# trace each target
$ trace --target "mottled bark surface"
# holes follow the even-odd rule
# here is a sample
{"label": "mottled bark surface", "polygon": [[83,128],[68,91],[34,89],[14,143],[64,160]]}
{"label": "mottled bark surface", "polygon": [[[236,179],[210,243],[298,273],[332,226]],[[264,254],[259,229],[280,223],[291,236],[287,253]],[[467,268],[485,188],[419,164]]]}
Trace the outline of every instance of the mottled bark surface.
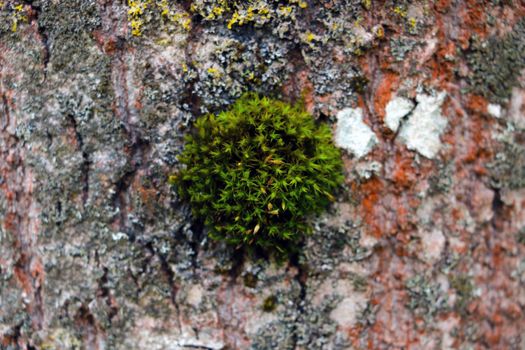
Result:
{"label": "mottled bark surface", "polygon": [[[133,35],[126,1],[96,0],[2,1],[0,19],[0,349],[525,349],[525,3],[516,0],[362,1],[355,0],[291,1],[256,1],[240,9],[215,10],[227,2],[208,0],[169,2],[171,18],[162,15],[162,1],[150,4],[139,17],[141,36]],[[211,240],[166,180],[179,166],[177,159],[192,121],[202,113],[220,111],[247,89],[293,101],[302,97],[313,116],[333,125],[335,142],[344,149],[346,183],[325,215],[313,219],[315,233],[307,239],[301,253],[281,265],[266,257],[255,258]],[[245,15],[245,22],[233,21],[235,13]],[[246,15],[249,5],[256,9],[253,16]]]}

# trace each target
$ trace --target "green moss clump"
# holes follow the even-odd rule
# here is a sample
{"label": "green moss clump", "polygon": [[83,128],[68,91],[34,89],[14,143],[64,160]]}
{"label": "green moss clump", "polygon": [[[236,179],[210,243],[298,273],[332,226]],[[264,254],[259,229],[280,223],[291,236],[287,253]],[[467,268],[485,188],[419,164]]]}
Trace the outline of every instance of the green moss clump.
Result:
{"label": "green moss clump", "polygon": [[195,216],[202,218],[208,227],[212,238],[236,245],[257,246],[266,250],[275,248],[283,253],[296,245],[303,236],[312,231],[306,220],[308,215],[319,213],[335,198],[331,194],[341,183],[343,179],[340,151],[333,145],[331,131],[328,125],[316,123],[303,107],[249,93],[240,98],[230,109],[217,115],[209,114],[197,119],[194,133],[187,136],[185,150],[178,158],[185,166],[177,177],[180,196],[190,201]]}
{"label": "green moss clump", "polygon": [[243,279],[244,283],[245,286],[251,288],[255,288],[257,284],[258,279],[256,275],[251,273],[247,273],[244,277]]}
{"label": "green moss clump", "polygon": [[263,301],[262,308],[264,312],[274,312],[277,307],[277,303],[278,301],[276,296],[273,295],[268,297]]}

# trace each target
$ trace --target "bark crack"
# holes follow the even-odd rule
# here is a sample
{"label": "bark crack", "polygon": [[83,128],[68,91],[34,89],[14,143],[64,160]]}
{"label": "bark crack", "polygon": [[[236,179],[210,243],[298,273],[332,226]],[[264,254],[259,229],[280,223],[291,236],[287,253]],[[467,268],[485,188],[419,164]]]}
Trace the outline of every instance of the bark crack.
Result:
{"label": "bark crack", "polygon": [[81,178],[82,188],[82,202],[84,206],[85,206],[89,198],[89,180],[90,168],[91,162],[89,158],[89,154],[85,151],[84,146],[84,141],[82,135],[79,131],[77,121],[73,115],[69,114],[67,117],[75,134],[75,139],[76,137],[78,151],[81,152],[82,160],[80,167]]}
{"label": "bark crack", "polygon": [[297,268],[298,272],[294,278],[300,287],[299,295],[295,307],[296,307],[297,315],[294,321],[292,331],[292,335],[293,349],[297,349],[298,337],[298,325],[301,321],[301,318],[305,311],[304,307],[306,299],[307,289],[306,281],[308,277],[308,271],[305,265],[301,264],[299,255],[295,254],[290,261],[290,266]]}
{"label": "bark crack", "polygon": [[46,28],[42,25],[40,21],[38,20],[42,10],[40,6],[31,3],[30,5],[32,14],[31,19],[31,23],[35,25],[37,30],[38,37],[42,45],[42,63],[43,67],[44,81],[46,80],[47,76],[47,72],[50,59],[50,48],[48,40],[48,36],[46,32]]}
{"label": "bark crack", "polygon": [[151,242],[148,242],[145,246],[150,252],[153,256],[157,256],[161,264],[162,271],[166,276],[168,280],[168,284],[170,288],[170,299],[177,313],[177,326],[180,334],[182,334],[182,324],[180,320],[180,309],[176,299],[179,288],[175,282],[175,275],[173,271],[170,267],[168,262],[166,258],[163,254],[157,253]]}

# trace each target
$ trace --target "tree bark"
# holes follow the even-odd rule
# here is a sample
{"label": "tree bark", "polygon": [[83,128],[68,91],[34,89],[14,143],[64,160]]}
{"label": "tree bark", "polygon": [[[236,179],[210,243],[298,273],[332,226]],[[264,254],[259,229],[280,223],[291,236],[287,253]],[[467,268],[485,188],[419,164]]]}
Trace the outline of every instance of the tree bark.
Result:
{"label": "tree bark", "polygon": [[[363,1],[355,0],[226,2],[211,0],[180,1],[37,0],[0,3],[0,49],[0,349],[524,349],[525,319],[525,3],[515,0]],[[226,108],[246,90],[294,102],[301,100],[314,117],[333,126],[335,143],[344,150],[345,183],[327,213],[311,219],[315,231],[286,263],[276,263],[270,255],[255,256],[207,238],[206,230],[166,179],[180,168],[177,158],[193,120],[202,113],[216,113]]]}

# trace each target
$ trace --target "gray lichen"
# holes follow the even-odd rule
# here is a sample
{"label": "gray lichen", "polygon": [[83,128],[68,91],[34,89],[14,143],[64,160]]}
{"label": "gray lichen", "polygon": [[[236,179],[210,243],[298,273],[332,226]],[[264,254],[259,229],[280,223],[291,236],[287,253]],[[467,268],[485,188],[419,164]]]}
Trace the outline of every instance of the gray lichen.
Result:
{"label": "gray lichen", "polygon": [[500,188],[517,189],[525,187],[525,147],[521,144],[510,138],[506,138],[502,144],[502,148],[495,156],[493,161],[487,166],[491,171],[491,185],[496,188]]}
{"label": "gray lichen", "polygon": [[440,285],[432,282],[429,278],[419,275],[416,276],[408,280],[405,285],[409,295],[409,300],[407,307],[416,315],[424,318],[426,322],[432,322],[432,319],[440,312],[447,310],[447,298]]}
{"label": "gray lichen", "polygon": [[510,96],[512,88],[517,85],[521,71],[525,66],[525,20],[521,19],[514,27],[515,28],[503,37],[491,37],[485,41],[477,40],[472,43],[470,48],[465,53],[466,58],[471,72],[467,78],[471,90],[482,95],[492,101],[498,103],[504,103]]}

